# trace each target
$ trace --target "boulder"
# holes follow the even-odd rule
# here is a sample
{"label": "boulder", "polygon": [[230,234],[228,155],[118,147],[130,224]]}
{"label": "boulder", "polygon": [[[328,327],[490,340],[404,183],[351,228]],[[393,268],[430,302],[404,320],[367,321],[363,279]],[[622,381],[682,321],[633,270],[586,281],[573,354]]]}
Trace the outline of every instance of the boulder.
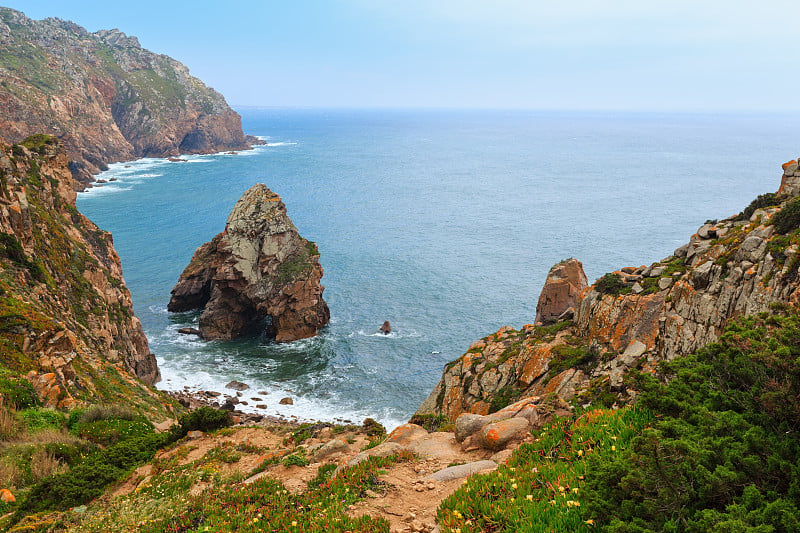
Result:
{"label": "boulder", "polygon": [[480,433],[480,440],[483,447],[493,450],[499,450],[505,447],[509,443],[524,436],[530,426],[528,420],[515,417],[490,424],[484,427]]}
{"label": "boulder", "polygon": [[348,443],[344,440],[340,438],[334,438],[324,444],[313,453],[313,461],[318,462],[334,453],[338,453],[348,449]]}
{"label": "boulder", "polygon": [[240,391],[246,390],[250,388],[250,386],[244,383],[237,381],[233,380],[226,384],[225,387],[231,389],[235,390]]}
{"label": "boulder", "polygon": [[190,327],[184,327],[179,329],[178,328],[178,333],[182,334],[191,335],[196,335],[200,337],[201,333],[198,329]]}
{"label": "boulder", "polygon": [[379,329],[380,332],[386,335],[387,335],[391,332],[391,328],[389,320],[385,321],[384,322]]}
{"label": "boulder", "polygon": [[0,501],[4,502],[5,503],[13,503],[17,500],[16,499],[12,492],[8,489],[3,488],[5,489],[0,489]]}
{"label": "boulder", "polygon": [[405,446],[422,437],[428,435],[428,431],[416,424],[407,423],[399,426],[392,431],[387,437],[386,442],[393,442]]}
{"label": "boulder", "polygon": [[455,424],[455,437],[458,442],[463,442],[468,437],[481,429],[490,422],[486,416],[469,413],[464,413],[457,418]]}
{"label": "boulder", "polygon": [[588,280],[583,270],[581,262],[575,259],[569,259],[556,265],[550,269],[536,307],[536,323],[546,324],[555,322],[568,309],[576,306],[581,291],[588,286]]}
{"label": "boulder", "polygon": [[279,402],[280,405],[293,405],[293,399],[290,397],[283,397]]}
{"label": "boulder", "polygon": [[173,290],[167,310],[175,312],[204,308],[198,325],[203,339],[231,339],[241,336],[265,320],[269,323],[268,331],[279,342],[288,342],[314,336],[330,319],[329,308],[322,298],[323,288],[320,283],[323,274],[316,245],[301,237],[286,213],[286,208],[280,197],[262,184],[257,184],[244,193],[230,213],[224,231],[198,248]]}
{"label": "boulder", "polygon": [[488,460],[483,460],[470,463],[448,467],[438,471],[426,477],[425,481],[444,482],[465,478],[479,472],[496,468],[498,465],[494,461]]}

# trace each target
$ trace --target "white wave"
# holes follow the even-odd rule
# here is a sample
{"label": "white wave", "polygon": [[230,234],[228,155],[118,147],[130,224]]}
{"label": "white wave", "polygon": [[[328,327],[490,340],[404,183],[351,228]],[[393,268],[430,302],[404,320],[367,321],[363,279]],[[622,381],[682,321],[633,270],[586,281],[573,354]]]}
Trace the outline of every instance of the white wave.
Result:
{"label": "white wave", "polygon": [[372,337],[390,339],[413,338],[421,337],[421,334],[414,331],[405,332],[401,331],[392,331],[388,334],[378,331],[369,333],[363,330],[358,330],[357,332],[349,334],[348,337],[351,338],[357,335],[364,337]]}
{"label": "white wave", "polygon": [[295,142],[282,142],[278,141],[280,142],[270,142],[265,146],[268,147],[272,147],[289,146],[296,145],[299,143]]}
{"label": "white wave", "polygon": [[120,192],[132,190],[132,187],[127,187],[119,186],[112,184],[100,184],[104,186],[96,186],[88,189],[79,193],[83,197],[90,198],[94,197],[103,196]]}

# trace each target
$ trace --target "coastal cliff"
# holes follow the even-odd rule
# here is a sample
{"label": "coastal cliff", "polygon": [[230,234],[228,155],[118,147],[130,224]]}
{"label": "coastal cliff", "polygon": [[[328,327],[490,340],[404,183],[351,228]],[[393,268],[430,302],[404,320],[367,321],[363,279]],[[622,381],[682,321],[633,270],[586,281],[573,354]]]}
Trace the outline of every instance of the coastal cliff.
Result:
{"label": "coastal cliff", "polygon": [[323,271],[319,261],[319,253],[315,244],[301,237],[286,213],[286,208],[280,197],[261,183],[249,188],[237,202],[229,216],[224,231],[198,248],[173,290],[167,310],[174,312],[203,308],[199,326],[201,336],[206,339],[231,339],[242,335],[267,317],[271,322],[268,331],[280,343],[314,336],[329,321],[330,312],[322,296],[324,288],[320,284]]}
{"label": "coastal cliff", "polygon": [[75,185],[79,190],[92,181],[92,175],[104,169],[108,163],[143,157],[177,156],[181,153],[204,153],[248,148],[250,144],[261,142],[243,135],[240,116],[227,105],[223,96],[189,74],[188,68],[172,58],[143,49],[136,38],[115,30],[92,33],[73,23],[55,18],[33,20],[12,9],[0,8],[0,136],[14,143],[36,133],[52,134],[60,138],[69,157],[69,167],[76,179]]}
{"label": "coastal cliff", "polygon": [[69,408],[84,400],[159,405],[163,398],[145,385],[158,382],[160,375],[155,357],[151,354],[139,321],[134,315],[130,295],[123,280],[120,262],[109,233],[99,229],[76,210],[74,185],[66,154],[55,136],[37,135],[11,146],[0,141],[0,365],[5,376],[20,376],[32,382],[41,402],[46,406]]}
{"label": "coastal cliff", "polygon": [[[718,339],[724,328],[733,318],[768,311],[776,306],[796,304],[800,299],[800,237],[795,230],[800,226],[800,180],[797,160],[783,165],[784,173],[778,193],[761,195],[740,214],[721,221],[709,221],[671,255],[651,265],[626,267],[605,275],[570,300],[580,282],[568,283],[566,275],[550,275],[540,297],[538,324],[516,330],[508,326],[472,344],[464,355],[447,365],[440,381],[418,410],[418,414],[442,414],[453,420],[466,411],[485,415],[521,398],[557,396],[564,400],[587,404],[625,403],[636,397],[636,390],[626,378],[631,370],[654,372],[660,362],[690,353]],[[577,261],[570,260],[571,279],[580,280],[583,274]],[[559,265],[551,272],[565,270]]]}

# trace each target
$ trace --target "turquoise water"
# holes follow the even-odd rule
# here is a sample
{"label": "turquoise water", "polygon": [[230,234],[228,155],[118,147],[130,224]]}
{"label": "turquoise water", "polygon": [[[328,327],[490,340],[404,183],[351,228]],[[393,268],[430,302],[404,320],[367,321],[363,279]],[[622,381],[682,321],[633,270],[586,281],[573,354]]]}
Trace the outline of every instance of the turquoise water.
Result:
{"label": "turquoise water", "polygon": [[[796,115],[733,115],[570,113],[478,111],[381,111],[241,109],[245,132],[266,137],[270,145],[236,155],[189,156],[187,164],[148,159],[113,166],[101,178],[118,180],[79,195],[78,208],[101,227],[112,232],[134,303],[164,377],[159,388],[224,390],[231,378],[250,384],[242,399],[269,406],[263,413],[325,420],[376,418],[391,427],[407,419],[439,379],[443,365],[461,355],[471,342],[506,325],[517,327],[533,321],[538,295],[550,265],[569,256],[581,259],[590,280],[621,266],[647,264],[672,253],[707,219],[734,215],[758,194],[778,189],[781,163],[797,155]],[[167,314],[169,292],[196,248],[223,229],[227,215],[241,193],[260,181],[282,196],[290,216],[303,236],[318,243],[332,322],[318,338],[279,346],[261,337],[207,343],[177,334],[177,329],[197,322],[198,313]],[[388,337],[376,333],[383,320],[390,320],[394,330]],[[294,397],[294,406],[277,405],[283,395]]]}

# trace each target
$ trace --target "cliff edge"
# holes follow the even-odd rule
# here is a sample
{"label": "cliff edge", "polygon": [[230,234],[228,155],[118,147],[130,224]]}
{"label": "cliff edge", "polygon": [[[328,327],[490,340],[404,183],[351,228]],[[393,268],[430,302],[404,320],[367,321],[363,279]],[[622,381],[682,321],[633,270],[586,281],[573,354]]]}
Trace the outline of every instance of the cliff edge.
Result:
{"label": "cliff edge", "polygon": [[[784,164],[780,191],[759,196],[742,213],[720,221],[709,221],[671,255],[651,265],[629,266],[605,275],[571,299],[585,276],[577,260],[553,269],[540,298],[538,323],[516,330],[508,326],[472,344],[464,355],[447,365],[440,382],[418,410],[418,414],[442,414],[453,420],[465,412],[486,415],[524,397],[555,397],[584,404],[622,404],[636,397],[635,387],[626,379],[631,370],[655,372],[659,362],[690,353],[718,339],[727,323],[735,317],[768,311],[775,306],[797,304],[800,299],[800,197],[800,173],[797,160]],[[561,270],[568,265],[575,283],[568,283]],[[575,312],[561,315],[568,307]]]}
{"label": "cliff edge", "polygon": [[244,149],[258,139],[246,138],[242,131],[240,116],[227,105],[223,96],[189,74],[188,68],[172,58],[143,49],[135,37],[130,37],[117,30],[102,30],[92,34],[74,23],[54,18],[33,21],[20,12],[7,8],[0,8],[0,135],[13,143],[37,133],[51,134],[60,138],[69,156],[69,167],[77,181],[75,185],[79,190],[92,181],[92,175],[105,168],[108,163],[138,158],[175,156],[181,153],[200,153]]}
{"label": "cliff edge", "polygon": [[249,188],[237,202],[229,216],[224,231],[197,249],[172,292],[168,310],[175,313],[203,307],[200,319],[200,335],[206,339],[231,339],[242,335],[265,319],[271,320],[268,330],[278,342],[286,342],[314,336],[329,321],[330,312],[322,296],[324,288],[319,284],[324,270],[319,263],[319,253],[315,244],[301,237],[286,213],[286,208],[280,197],[261,183]]}
{"label": "cliff edge", "polygon": [[68,159],[58,140],[53,136],[35,135],[14,146],[0,141],[0,366],[5,374],[23,376],[32,382],[42,404],[67,409],[82,400],[137,403],[136,398],[145,399],[144,403],[159,404],[161,400],[157,392],[143,385],[158,382],[160,375],[155,357],[151,354],[139,320],[134,316],[130,295],[123,280],[120,262],[109,233],[101,230],[76,210],[73,178],[68,168]]}

